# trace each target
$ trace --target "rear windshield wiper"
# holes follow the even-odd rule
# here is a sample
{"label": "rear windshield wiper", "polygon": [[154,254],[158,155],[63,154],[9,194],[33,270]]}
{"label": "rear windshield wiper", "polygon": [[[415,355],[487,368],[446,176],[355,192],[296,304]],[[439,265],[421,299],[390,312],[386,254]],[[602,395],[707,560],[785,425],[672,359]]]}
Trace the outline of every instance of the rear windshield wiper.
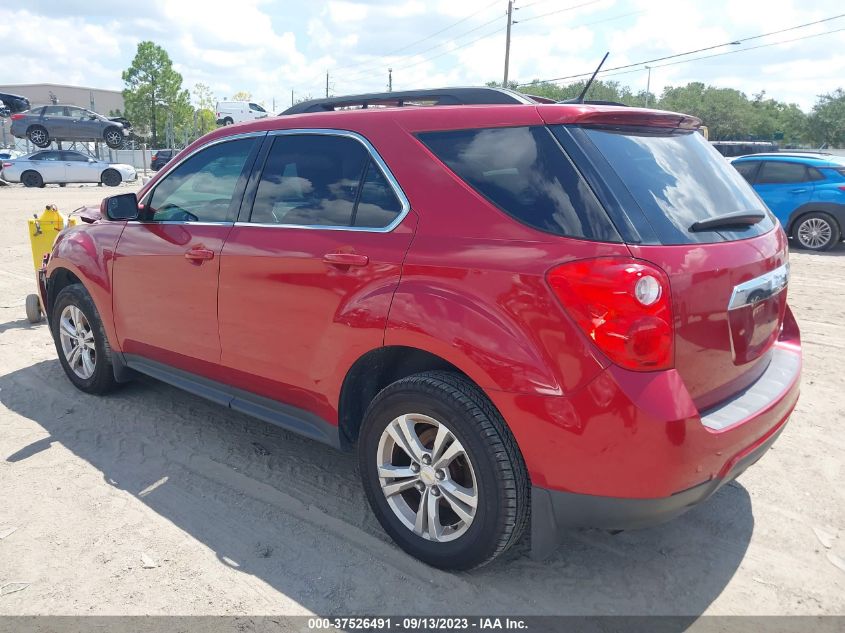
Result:
{"label": "rear windshield wiper", "polygon": [[697,232],[731,228],[744,228],[756,224],[765,219],[765,213],[759,212],[741,212],[725,214],[697,222],[691,225],[690,231]]}

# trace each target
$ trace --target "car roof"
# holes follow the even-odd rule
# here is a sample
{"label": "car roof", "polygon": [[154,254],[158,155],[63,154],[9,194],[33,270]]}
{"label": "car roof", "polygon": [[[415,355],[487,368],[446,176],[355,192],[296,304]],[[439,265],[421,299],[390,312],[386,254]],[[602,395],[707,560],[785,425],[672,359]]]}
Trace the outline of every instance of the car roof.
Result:
{"label": "car roof", "polygon": [[735,157],[731,162],[745,162],[753,160],[763,160],[779,162],[801,162],[810,165],[822,167],[840,167],[845,165],[845,157],[819,152],[778,152],[776,153],[759,153]]}
{"label": "car roof", "polygon": [[219,128],[197,142],[203,144],[214,139],[252,132],[294,129],[336,129],[359,131],[393,124],[411,133],[429,131],[534,125],[575,124],[620,126],[624,125],[671,128],[697,129],[702,122],[697,118],[679,113],[622,106],[566,103],[548,104],[533,104],[522,104],[411,106],[328,111],[267,117]]}

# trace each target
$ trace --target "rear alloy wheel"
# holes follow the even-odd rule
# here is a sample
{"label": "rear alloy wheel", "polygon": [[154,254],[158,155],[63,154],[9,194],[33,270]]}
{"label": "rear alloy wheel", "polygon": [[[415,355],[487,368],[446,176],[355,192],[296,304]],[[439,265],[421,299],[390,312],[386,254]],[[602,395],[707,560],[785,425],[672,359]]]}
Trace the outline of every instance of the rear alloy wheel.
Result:
{"label": "rear alloy wheel", "polygon": [[109,148],[114,149],[119,149],[123,144],[123,133],[117,128],[111,127],[104,130],[104,140]]}
{"label": "rear alloy wheel", "polygon": [[839,226],[832,217],[824,213],[810,213],[800,218],[796,223],[793,229],[793,236],[803,248],[815,251],[825,251],[838,244],[841,238]]}
{"label": "rear alloy wheel", "polygon": [[21,182],[27,187],[37,187],[35,188],[43,187],[44,185],[43,179],[39,173],[34,171],[27,171],[22,174],[21,178]]}
{"label": "rear alloy wheel", "polygon": [[50,143],[49,135],[46,129],[43,126],[35,125],[30,127],[27,133],[28,139],[35,145],[42,148],[47,147]]}
{"label": "rear alloy wheel", "polygon": [[111,186],[112,187],[121,185],[122,178],[119,172],[113,169],[108,169],[103,172],[101,178],[101,182],[107,186]]}
{"label": "rear alloy wheel", "polygon": [[431,371],[410,376],[390,384],[373,399],[364,416],[358,446],[359,469],[370,505],[383,528],[403,550],[430,565],[444,569],[465,570],[487,564],[518,541],[527,523],[530,499],[529,481],[524,462],[515,441],[500,414],[479,388],[461,375],[445,371]]}

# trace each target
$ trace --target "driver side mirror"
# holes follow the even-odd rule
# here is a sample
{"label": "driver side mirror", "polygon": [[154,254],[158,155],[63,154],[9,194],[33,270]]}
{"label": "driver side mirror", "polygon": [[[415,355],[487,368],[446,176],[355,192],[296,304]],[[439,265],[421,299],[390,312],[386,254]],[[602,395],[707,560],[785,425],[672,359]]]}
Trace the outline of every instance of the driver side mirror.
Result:
{"label": "driver side mirror", "polygon": [[128,193],[105,198],[101,204],[101,215],[109,220],[121,221],[124,220],[134,220],[138,218],[139,214],[138,200],[136,194],[132,193]]}

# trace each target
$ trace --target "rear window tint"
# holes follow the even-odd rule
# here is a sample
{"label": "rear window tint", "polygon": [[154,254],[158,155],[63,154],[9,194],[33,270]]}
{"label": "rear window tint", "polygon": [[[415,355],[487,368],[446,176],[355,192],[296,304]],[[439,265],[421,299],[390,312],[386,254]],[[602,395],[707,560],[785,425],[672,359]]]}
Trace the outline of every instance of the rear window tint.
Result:
{"label": "rear window tint", "polygon": [[563,236],[604,241],[619,241],[619,236],[592,191],[546,127],[517,127],[513,128],[478,129],[422,133],[418,138],[455,173],[488,200],[515,219],[538,230]]}
{"label": "rear window tint", "polygon": [[764,161],[757,179],[757,184],[776,184],[799,183],[807,180],[807,169],[803,164],[779,161]]}
{"label": "rear window tint", "polygon": [[736,169],[697,132],[682,133],[641,129],[610,129],[584,128],[585,135],[607,162],[639,207],[661,243],[668,244],[721,241],[746,238],[765,233],[775,226],[769,213],[764,221],[740,230],[727,230],[691,232],[690,228],[694,223],[730,213],[749,211],[766,211],[765,206]]}
{"label": "rear window tint", "polygon": [[759,161],[743,161],[741,162],[733,162],[732,164],[735,169],[742,175],[744,179],[750,183],[753,183],[755,174],[759,165]]}

